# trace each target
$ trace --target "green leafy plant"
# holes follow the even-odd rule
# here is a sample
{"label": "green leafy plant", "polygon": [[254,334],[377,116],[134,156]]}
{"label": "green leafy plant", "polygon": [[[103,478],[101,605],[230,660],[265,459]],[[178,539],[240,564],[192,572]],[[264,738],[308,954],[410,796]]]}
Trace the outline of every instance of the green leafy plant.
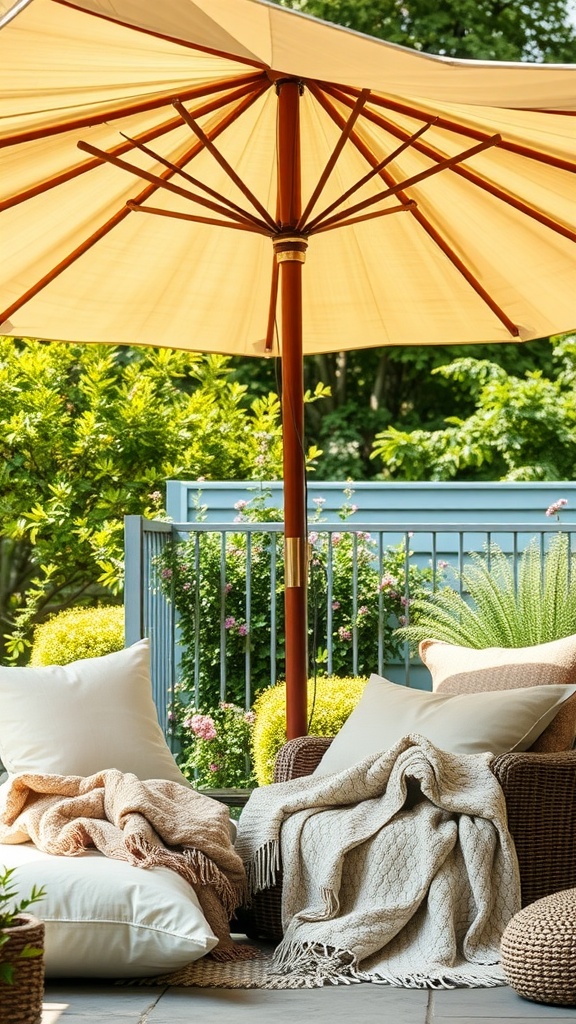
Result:
{"label": "green leafy plant", "polygon": [[[17,926],[21,915],[33,904],[41,900],[45,894],[45,889],[34,886],[29,897],[18,899],[18,894],[13,878],[16,868],[4,868],[0,872],[0,952],[9,941],[10,935],[4,930],[13,928]],[[12,985],[16,968],[12,962],[0,961],[0,982]],[[42,956],[43,950],[28,944],[18,953],[18,959],[28,959]]]}
{"label": "green leafy plant", "polygon": [[430,638],[476,648],[492,646],[515,647],[530,646],[558,639],[576,633],[576,553],[571,552],[568,534],[558,533],[553,536],[547,549],[543,549],[538,539],[533,538],[524,549],[515,568],[514,557],[503,552],[497,544],[490,544],[482,554],[475,552],[470,555],[471,562],[459,572],[452,570],[459,589],[444,587],[432,594],[416,599],[410,609],[411,623],[397,630],[397,635],[415,646],[422,640]]}
{"label": "green leafy plant", "polygon": [[228,702],[220,702],[214,710],[204,714],[187,702],[188,692],[177,686],[173,707],[168,718],[172,734],[179,742],[181,749],[177,760],[184,775],[199,788],[248,788],[255,782],[250,762],[251,743],[255,717],[254,712]]}
{"label": "green leafy plant", "polygon": [[35,629],[31,653],[30,664],[35,666],[48,665],[64,665],[76,660],[101,656],[122,649],[124,645],[124,608],[120,606],[103,606],[94,608],[72,608],[59,613]]}
{"label": "green leafy plant", "polygon": [[[309,681],[308,688],[309,733],[321,736],[334,736],[342,726],[358,702],[366,684],[366,678],[329,676]],[[256,717],[253,736],[253,755],[256,777],[259,785],[270,784],[273,780],[275,759],[278,752],[286,740],[286,684],[279,684],[262,692],[256,700],[254,707]]]}

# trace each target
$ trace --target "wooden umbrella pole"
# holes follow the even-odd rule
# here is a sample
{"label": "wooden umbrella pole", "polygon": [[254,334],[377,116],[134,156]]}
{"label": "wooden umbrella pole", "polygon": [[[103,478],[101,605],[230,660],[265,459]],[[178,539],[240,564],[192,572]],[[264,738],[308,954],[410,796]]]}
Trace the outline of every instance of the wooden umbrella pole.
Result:
{"label": "wooden umbrella pole", "polygon": [[303,355],[302,334],[302,269],[308,242],[294,230],[301,214],[300,177],[299,110],[301,85],[297,80],[280,78],[276,84],[278,95],[278,207],[280,231],[274,240],[274,247],[280,267],[283,447],[285,548],[286,725],[288,740],[307,733],[307,536],[305,479]]}

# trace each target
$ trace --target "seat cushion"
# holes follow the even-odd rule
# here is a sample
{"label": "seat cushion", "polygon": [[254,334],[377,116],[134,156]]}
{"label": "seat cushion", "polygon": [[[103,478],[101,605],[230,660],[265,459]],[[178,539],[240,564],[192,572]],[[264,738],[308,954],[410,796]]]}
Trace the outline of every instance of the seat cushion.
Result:
{"label": "seat cushion", "polygon": [[[420,657],[431,673],[433,689],[437,693],[454,694],[473,693],[536,686],[571,684],[576,683],[576,636],[570,636],[548,643],[520,648],[493,647],[474,649],[431,639],[422,641],[419,648]],[[531,751],[556,752],[572,749],[576,732],[576,694],[562,704],[556,716],[530,747]]]}
{"label": "seat cushion", "polygon": [[576,693],[576,685],[539,686],[528,689],[515,689],[493,692],[453,695],[407,688],[372,674],[358,703],[324,755],[314,774],[323,775],[349,768],[371,754],[389,749],[402,737],[413,733],[423,736],[442,749],[457,754],[474,754],[488,751],[495,755],[509,751],[527,750],[556,714],[563,702]]}
{"label": "seat cushion", "polygon": [[189,884],[171,869],[162,867],[143,869],[118,860],[112,860],[93,850],[77,857],[54,856],[40,851],[31,844],[0,846],[0,866],[16,867],[15,881],[20,893],[26,897],[34,885],[46,887],[46,897],[29,909],[45,922],[45,964],[47,977],[143,977],[177,970],[211,950],[218,943],[202,912],[197,897]]}

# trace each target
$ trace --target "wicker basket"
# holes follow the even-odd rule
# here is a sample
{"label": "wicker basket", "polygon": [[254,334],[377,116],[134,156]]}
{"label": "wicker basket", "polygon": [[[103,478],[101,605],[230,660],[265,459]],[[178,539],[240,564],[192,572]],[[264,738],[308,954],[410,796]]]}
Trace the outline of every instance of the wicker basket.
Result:
{"label": "wicker basket", "polygon": [[576,1005],[576,889],[572,888],[547,896],[524,908],[513,917],[504,931],[501,946],[503,970],[510,985],[519,995],[536,1002],[565,1006]]}
{"label": "wicker basket", "polygon": [[44,923],[31,915],[22,913],[18,917],[18,925],[3,930],[9,937],[9,941],[0,948],[0,963],[11,963],[15,966],[13,983],[8,984],[0,980],[0,1024],[40,1024],[42,1016],[42,1008],[44,989],[44,956],[18,959],[23,949],[28,946],[44,949]]}

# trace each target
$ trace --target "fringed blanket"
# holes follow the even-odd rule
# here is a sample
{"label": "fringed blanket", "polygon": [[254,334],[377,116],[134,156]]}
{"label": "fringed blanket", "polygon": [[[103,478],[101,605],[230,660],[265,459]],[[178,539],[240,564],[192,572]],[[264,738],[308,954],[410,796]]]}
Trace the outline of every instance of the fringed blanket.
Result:
{"label": "fringed blanket", "polygon": [[520,906],[519,874],[514,846],[508,831],[505,803],[501,788],[489,768],[491,754],[459,755],[444,753],[420,735],[410,735],[384,753],[371,756],[350,769],[330,776],[301,778],[255,790],[242,814],[236,846],[246,866],[251,893],[272,886],[281,862],[283,874],[283,939],[273,959],[278,974],[298,975],[304,987],[368,980],[407,988],[503,985],[499,946],[504,927]]}
{"label": "fringed blanket", "polygon": [[180,874],[194,888],[206,919],[220,942],[210,955],[216,959],[242,958],[253,954],[247,947],[235,946],[230,938],[229,918],[246,896],[246,877],[242,862],[231,842],[227,807],[180,784],[162,780],[139,781],[136,776],[115,770],[106,770],[86,778],[48,774],[23,774],[15,776],[7,788],[0,814],[0,843],[17,843],[31,841],[41,850],[54,855],[74,856],[94,847],[107,856],[145,868],[165,865]]}

